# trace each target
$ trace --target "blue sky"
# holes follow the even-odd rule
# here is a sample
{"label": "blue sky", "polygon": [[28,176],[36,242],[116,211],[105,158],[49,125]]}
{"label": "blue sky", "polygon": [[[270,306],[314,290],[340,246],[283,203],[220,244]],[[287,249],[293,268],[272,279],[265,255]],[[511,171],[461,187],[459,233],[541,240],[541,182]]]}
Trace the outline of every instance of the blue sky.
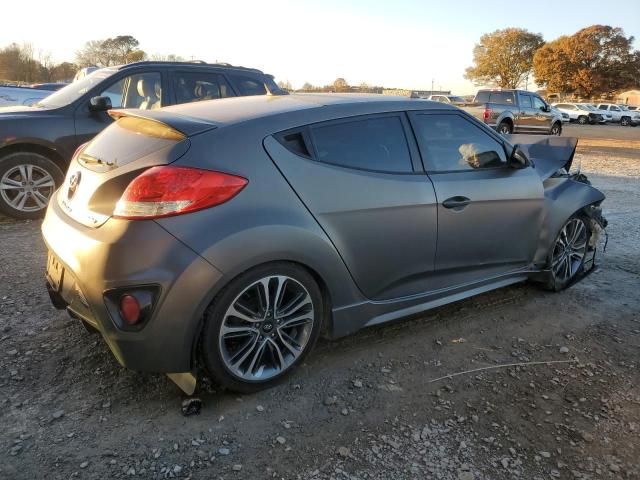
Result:
{"label": "blue sky", "polygon": [[21,2],[3,2],[0,34],[0,46],[15,42],[30,42],[38,52],[50,52],[56,61],[71,60],[85,41],[123,34],[134,35],[148,53],[174,54],[210,61],[222,61],[261,68],[282,80],[288,80],[298,87],[306,81],[316,84],[331,83],[336,77],[343,77],[351,84],[361,83],[429,90],[433,78],[435,86],[450,89],[459,94],[474,93],[475,87],[463,78],[464,69],[472,63],[472,48],[483,33],[506,27],[520,27],[542,34],[547,41],[596,23],[622,27],[627,35],[640,36],[640,1],[540,0],[536,2],[395,0],[391,1],[339,0],[270,0],[218,1],[170,3],[157,2],[152,9],[149,4],[127,0],[110,0],[108,4],[93,2],[58,2],[31,0],[27,11]]}

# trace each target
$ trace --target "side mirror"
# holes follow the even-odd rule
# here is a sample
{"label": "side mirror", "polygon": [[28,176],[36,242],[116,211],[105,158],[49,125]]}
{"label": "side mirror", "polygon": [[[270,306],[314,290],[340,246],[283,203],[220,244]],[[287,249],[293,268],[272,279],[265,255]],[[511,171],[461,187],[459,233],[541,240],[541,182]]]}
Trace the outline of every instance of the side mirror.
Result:
{"label": "side mirror", "polygon": [[112,104],[110,98],[106,96],[97,96],[91,98],[89,102],[89,110],[93,112],[107,111],[112,108]]}
{"label": "side mirror", "polygon": [[551,109],[550,108],[548,105],[546,105],[539,108],[544,112],[550,112]]}
{"label": "side mirror", "polygon": [[515,145],[510,156],[508,160],[508,165],[512,168],[517,169],[521,169],[525,168],[530,164],[529,160],[526,155],[521,149],[518,145]]}

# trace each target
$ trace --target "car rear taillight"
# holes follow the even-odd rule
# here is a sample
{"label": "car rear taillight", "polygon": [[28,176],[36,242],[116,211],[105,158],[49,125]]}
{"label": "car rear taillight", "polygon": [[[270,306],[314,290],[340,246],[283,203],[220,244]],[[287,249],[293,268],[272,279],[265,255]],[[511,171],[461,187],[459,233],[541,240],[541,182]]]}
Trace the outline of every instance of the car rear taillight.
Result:
{"label": "car rear taillight", "polygon": [[132,180],[117,203],[113,214],[115,218],[132,219],[149,219],[182,214],[211,207],[228,201],[241,191],[247,185],[248,180],[242,177],[224,173],[187,167],[167,166],[157,166],[147,170]]}
{"label": "car rear taillight", "polygon": [[487,121],[490,119],[492,112],[491,108],[486,107],[483,112],[483,121]]}

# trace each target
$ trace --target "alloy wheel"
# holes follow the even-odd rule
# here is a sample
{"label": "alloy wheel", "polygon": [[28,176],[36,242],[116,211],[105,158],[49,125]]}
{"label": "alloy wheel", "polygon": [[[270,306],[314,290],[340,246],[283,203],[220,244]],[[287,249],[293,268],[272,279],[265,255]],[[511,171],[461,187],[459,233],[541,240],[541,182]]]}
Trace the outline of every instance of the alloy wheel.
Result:
{"label": "alloy wheel", "polygon": [[5,202],[10,206],[16,210],[24,212],[33,212],[41,210],[47,207],[49,200],[55,189],[55,182],[53,177],[44,169],[38,166],[30,164],[22,164],[9,169],[5,173],[0,180],[0,194]]}
{"label": "alloy wheel", "polygon": [[219,345],[222,358],[226,368],[234,375],[246,381],[264,381],[274,377],[287,370],[305,350],[311,336],[315,319],[313,301],[308,291],[301,283],[290,277],[281,275],[274,275],[260,279],[246,288],[237,296],[226,310],[219,332]]}
{"label": "alloy wheel", "polygon": [[574,277],[582,265],[586,251],[587,243],[587,229],[583,221],[578,218],[573,218],[565,224],[559,235],[554,248],[551,265],[553,274],[556,279],[563,283],[568,281]]}

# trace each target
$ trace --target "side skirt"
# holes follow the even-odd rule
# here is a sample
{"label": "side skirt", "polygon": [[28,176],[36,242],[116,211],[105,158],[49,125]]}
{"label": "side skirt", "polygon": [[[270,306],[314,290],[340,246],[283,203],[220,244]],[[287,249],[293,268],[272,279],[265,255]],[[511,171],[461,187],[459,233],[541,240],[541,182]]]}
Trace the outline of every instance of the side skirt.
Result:
{"label": "side skirt", "polygon": [[359,329],[388,322],[483,293],[527,280],[540,270],[522,270],[469,285],[463,285],[425,294],[384,301],[369,301],[333,310],[333,330],[331,338],[338,338],[353,333]]}

